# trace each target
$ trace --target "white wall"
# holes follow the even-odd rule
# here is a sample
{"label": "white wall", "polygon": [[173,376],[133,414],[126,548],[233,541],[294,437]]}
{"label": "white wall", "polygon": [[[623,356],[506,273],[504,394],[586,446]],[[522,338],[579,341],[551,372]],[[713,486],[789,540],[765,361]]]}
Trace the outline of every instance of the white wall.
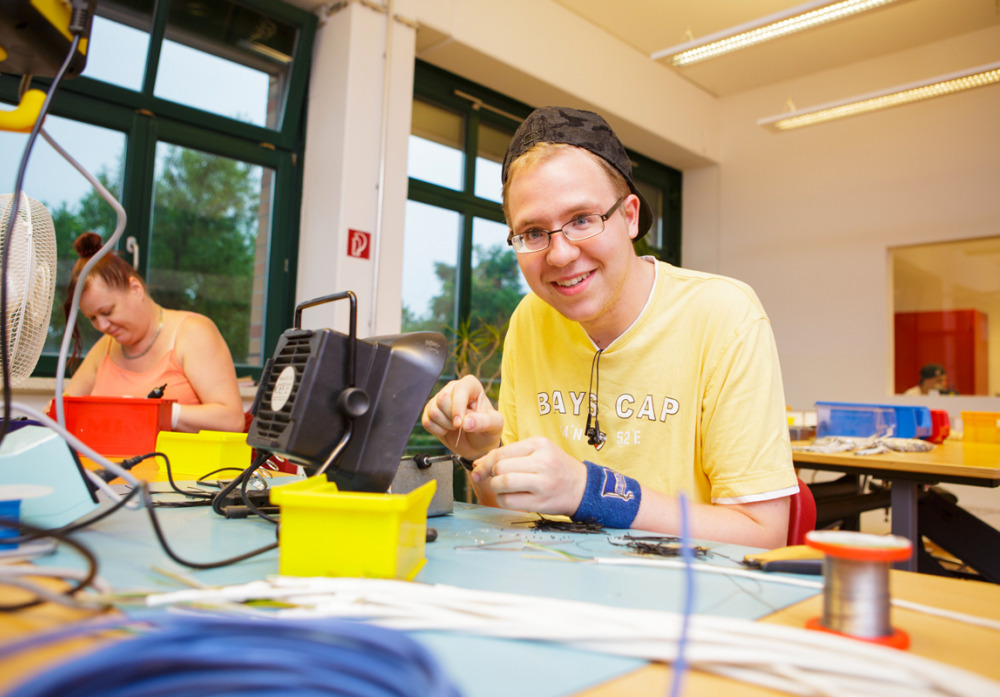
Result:
{"label": "white wall", "polygon": [[[1000,45],[1000,29],[992,29],[918,50],[759,90],[722,101],[722,145],[718,208],[702,205],[687,216],[719,217],[716,258],[684,253],[684,265],[703,266],[747,281],[756,289],[770,315],[779,346],[788,402],[803,409],[818,400],[879,401],[892,391],[891,344],[892,315],[888,247],[1000,234],[1000,90],[997,86],[777,135],[755,125],[756,119],[781,112],[788,97],[800,108],[899,84],[883,82],[886,74],[908,68],[914,80],[995,61]],[[955,412],[955,400],[939,397],[944,407]],[[687,190],[686,202],[704,194]],[[941,72],[924,73],[930,64]]]}
{"label": "white wall", "polygon": [[[683,265],[738,277],[755,287],[773,321],[790,405],[803,410],[818,400],[887,400],[891,383],[888,246],[1000,234],[1000,88],[994,87],[777,135],[756,126],[757,119],[783,111],[790,97],[801,108],[899,84],[899,73],[916,80],[997,60],[1000,30],[992,30],[719,101],[549,0],[400,0],[395,12],[420,26],[418,34],[398,33],[396,47],[409,40],[415,56],[529,104],[565,104],[603,112],[629,147],[684,171]],[[369,290],[371,268],[341,259],[343,229],[371,224],[356,209],[370,210],[370,168],[377,160],[369,128],[379,112],[384,16],[352,3],[320,31],[311,90],[298,296],[356,280],[361,295]],[[388,158],[395,188],[387,191],[387,205],[401,223],[385,228],[377,313],[380,333],[398,327],[403,208],[405,204],[405,153],[413,70],[393,62],[394,121]],[[1000,400],[953,399],[944,408],[1000,409]],[[589,51],[570,53],[557,36],[571,36]],[[340,65],[346,52],[367,66],[360,70]],[[339,81],[361,77],[369,84],[344,87]],[[345,142],[343,133],[364,135],[362,144]],[[347,177],[354,170],[366,172],[356,183]],[[317,175],[317,159],[331,172]],[[312,258],[329,245],[329,257]]]}

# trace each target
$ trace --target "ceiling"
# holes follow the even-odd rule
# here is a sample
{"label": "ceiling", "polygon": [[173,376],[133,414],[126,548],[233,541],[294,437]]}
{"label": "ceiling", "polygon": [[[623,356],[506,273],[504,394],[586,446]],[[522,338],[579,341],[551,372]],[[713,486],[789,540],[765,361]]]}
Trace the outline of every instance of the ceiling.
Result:
{"label": "ceiling", "polygon": [[[958,36],[966,33],[1000,25],[1000,0],[901,0],[894,4],[791,36],[682,68],[671,68],[667,57],[658,61],[712,94],[722,97]],[[661,50],[803,4],[806,0],[623,0],[611,3],[606,0],[553,0],[634,47],[643,55],[651,55]]]}
{"label": "ceiling", "polygon": [[[667,57],[657,61],[713,95],[722,97],[959,36],[967,33],[1000,25],[1000,0],[900,0],[894,4],[762,45],[682,68],[671,68]],[[664,49],[803,4],[805,0],[582,0],[552,0],[648,56]],[[296,6],[312,11],[331,4],[330,0],[285,0]],[[926,75],[931,77],[958,69],[950,68]]]}

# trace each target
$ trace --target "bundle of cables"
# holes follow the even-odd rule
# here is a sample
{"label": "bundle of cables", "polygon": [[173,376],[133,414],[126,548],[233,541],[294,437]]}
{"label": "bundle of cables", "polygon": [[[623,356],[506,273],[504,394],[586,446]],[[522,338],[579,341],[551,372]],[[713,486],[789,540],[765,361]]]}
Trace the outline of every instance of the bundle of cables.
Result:
{"label": "bundle of cables", "polygon": [[249,696],[302,697],[338,695],[344,697],[458,697],[459,692],[426,649],[401,632],[357,622],[332,620],[288,620],[166,616],[143,622],[132,620],[82,625],[0,647],[0,659],[28,649],[84,634],[123,629],[136,636],[111,643],[92,653],[53,668],[6,693],[6,697],[147,697],[170,694],[191,697]]}
{"label": "bundle of cables", "polygon": [[[792,694],[829,697],[882,697],[886,695],[972,697],[1000,694],[1000,683],[968,671],[907,652],[829,633],[742,619],[695,614],[686,618],[673,612],[605,606],[601,604],[382,579],[316,578],[275,577],[269,580],[215,589],[185,590],[146,598],[149,606],[195,603],[202,608],[213,605],[231,609],[235,601],[278,600],[284,608],[266,611],[284,618],[353,618],[404,631],[435,630],[511,639],[554,642],[579,649],[656,661],[676,662],[682,648],[688,667]],[[256,612],[245,606],[243,612]]]}

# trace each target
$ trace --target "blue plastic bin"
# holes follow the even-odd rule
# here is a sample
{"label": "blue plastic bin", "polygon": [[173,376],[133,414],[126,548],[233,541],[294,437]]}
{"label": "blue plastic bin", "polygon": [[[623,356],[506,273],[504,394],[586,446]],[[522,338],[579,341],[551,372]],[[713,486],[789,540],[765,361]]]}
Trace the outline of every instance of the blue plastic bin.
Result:
{"label": "blue plastic bin", "polygon": [[837,436],[864,438],[894,434],[897,426],[895,410],[884,406],[831,402],[816,402],[817,428],[816,437]]}
{"label": "blue plastic bin", "polygon": [[928,438],[932,436],[933,428],[931,413],[928,407],[898,405],[891,405],[896,413],[897,429],[894,436],[905,438]]}
{"label": "blue plastic bin", "polygon": [[834,402],[817,402],[817,438],[826,435],[834,435],[858,437],[889,436],[904,438],[927,438],[932,436],[933,430],[930,408],[917,406]]}

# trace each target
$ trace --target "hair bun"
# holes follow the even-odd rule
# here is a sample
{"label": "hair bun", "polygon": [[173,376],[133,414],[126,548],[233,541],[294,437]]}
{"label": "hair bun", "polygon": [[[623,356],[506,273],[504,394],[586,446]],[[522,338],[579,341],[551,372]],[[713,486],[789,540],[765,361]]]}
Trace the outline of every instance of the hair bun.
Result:
{"label": "hair bun", "polygon": [[80,235],[74,242],[74,249],[81,258],[89,258],[98,252],[103,245],[103,240],[96,232],[87,232]]}

